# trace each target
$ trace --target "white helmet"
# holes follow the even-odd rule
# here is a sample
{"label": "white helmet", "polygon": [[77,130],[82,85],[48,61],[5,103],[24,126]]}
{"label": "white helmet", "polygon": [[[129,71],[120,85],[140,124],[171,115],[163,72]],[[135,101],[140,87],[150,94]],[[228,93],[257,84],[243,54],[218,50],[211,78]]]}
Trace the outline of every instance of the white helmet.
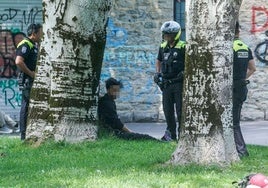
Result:
{"label": "white helmet", "polygon": [[181,29],[180,24],[174,21],[168,21],[166,22],[161,26],[161,30],[163,34],[175,34],[181,31]]}

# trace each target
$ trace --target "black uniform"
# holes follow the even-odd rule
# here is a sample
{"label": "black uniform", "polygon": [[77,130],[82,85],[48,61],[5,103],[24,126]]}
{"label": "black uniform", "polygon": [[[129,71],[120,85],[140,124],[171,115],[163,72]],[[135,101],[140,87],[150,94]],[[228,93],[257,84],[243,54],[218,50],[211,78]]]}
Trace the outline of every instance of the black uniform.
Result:
{"label": "black uniform", "polygon": [[101,123],[100,127],[101,126],[105,127],[104,128],[110,132],[114,133],[118,138],[120,138],[128,140],[137,140],[141,139],[148,140],[157,140],[157,139],[148,135],[144,134],[134,133],[132,132],[130,133],[123,130],[124,125],[119,118],[116,110],[116,106],[115,102],[113,98],[107,94],[104,95],[104,96],[99,99],[98,106],[98,117]]}
{"label": "black uniform", "polygon": [[[160,47],[157,59],[161,62],[161,72],[163,80],[162,93],[162,99],[164,114],[166,119],[167,125],[167,129],[171,134],[171,139],[175,140],[177,139],[176,128],[176,122],[174,108],[174,104],[175,104],[177,119],[180,124],[181,118],[182,97],[183,85],[183,76],[185,57],[185,41],[177,41],[174,47],[170,47],[167,42],[163,42]],[[179,136],[179,126],[178,128],[178,138]]]}
{"label": "black uniform", "polygon": [[[21,72],[20,75],[19,82],[22,92],[22,98],[20,116],[20,123],[21,139],[23,140],[25,139],[26,129],[27,117],[28,113],[29,99],[31,88],[33,83],[33,79],[29,76],[24,73]],[[24,58],[24,62],[28,68],[30,70],[35,72],[38,55],[38,49],[34,42],[32,41],[28,38],[26,38],[19,43],[17,47],[16,54],[18,56],[20,56]]]}
{"label": "black uniform", "polygon": [[235,39],[233,45],[234,56],[233,63],[233,116],[234,134],[235,142],[237,151],[238,151],[239,156],[247,156],[248,154],[244,140],[241,131],[240,125],[240,121],[241,111],[243,103],[246,99],[248,90],[246,85],[247,85],[246,77],[247,73],[248,66],[248,62],[253,59],[252,52],[248,46],[244,44],[241,40],[237,39]]}

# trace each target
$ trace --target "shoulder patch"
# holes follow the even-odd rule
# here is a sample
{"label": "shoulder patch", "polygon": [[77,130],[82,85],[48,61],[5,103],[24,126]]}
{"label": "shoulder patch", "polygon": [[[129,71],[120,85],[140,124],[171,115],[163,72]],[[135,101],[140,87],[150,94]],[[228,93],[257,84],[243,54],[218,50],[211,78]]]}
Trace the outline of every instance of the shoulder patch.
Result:
{"label": "shoulder patch", "polygon": [[25,46],[23,46],[21,50],[21,51],[23,54],[27,52],[27,47]]}

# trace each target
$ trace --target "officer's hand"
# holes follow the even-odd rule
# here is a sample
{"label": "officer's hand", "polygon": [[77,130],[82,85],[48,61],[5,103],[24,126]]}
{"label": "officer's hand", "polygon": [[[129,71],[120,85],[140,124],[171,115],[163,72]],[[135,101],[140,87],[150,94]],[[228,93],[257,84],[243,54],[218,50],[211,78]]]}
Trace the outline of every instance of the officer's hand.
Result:
{"label": "officer's hand", "polygon": [[154,76],[154,82],[157,83],[160,81],[161,73],[155,73]]}
{"label": "officer's hand", "polygon": [[30,76],[32,77],[30,78],[35,78],[35,71],[32,71]]}

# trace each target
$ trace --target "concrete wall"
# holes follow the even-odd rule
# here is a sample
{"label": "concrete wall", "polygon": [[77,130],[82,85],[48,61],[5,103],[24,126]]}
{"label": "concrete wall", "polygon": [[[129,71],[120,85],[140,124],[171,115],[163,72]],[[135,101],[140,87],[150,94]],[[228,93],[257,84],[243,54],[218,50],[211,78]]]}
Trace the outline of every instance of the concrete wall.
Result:
{"label": "concrete wall", "polygon": [[[104,86],[104,80],[111,76],[122,80],[125,87],[122,89],[121,96],[117,101],[119,113],[124,121],[160,121],[164,120],[161,102],[161,93],[153,82],[152,76],[155,71],[155,61],[161,37],[159,29],[161,25],[164,21],[173,19],[173,1],[159,0],[136,0],[130,1],[114,0],[113,8],[110,14],[110,18],[108,28],[107,44],[104,57],[101,78],[100,91],[102,95],[105,91]],[[0,7],[0,74],[6,70],[0,79],[0,108],[10,114],[17,120],[21,101],[21,96],[17,86],[17,81],[13,74],[15,42],[20,35],[14,35],[14,31],[24,31],[30,23],[39,22],[43,19],[41,13],[42,7],[41,0],[24,1],[18,0],[14,3],[6,0],[1,0]],[[254,50],[256,45],[265,39],[263,32],[268,29],[268,4],[267,0],[244,0],[241,10],[240,19],[240,23],[242,27],[241,38]],[[257,68],[256,74],[252,77],[250,86],[248,99],[244,106],[242,114],[242,119],[250,120],[261,119],[266,119],[266,111],[268,108],[267,65],[256,60]]]}

